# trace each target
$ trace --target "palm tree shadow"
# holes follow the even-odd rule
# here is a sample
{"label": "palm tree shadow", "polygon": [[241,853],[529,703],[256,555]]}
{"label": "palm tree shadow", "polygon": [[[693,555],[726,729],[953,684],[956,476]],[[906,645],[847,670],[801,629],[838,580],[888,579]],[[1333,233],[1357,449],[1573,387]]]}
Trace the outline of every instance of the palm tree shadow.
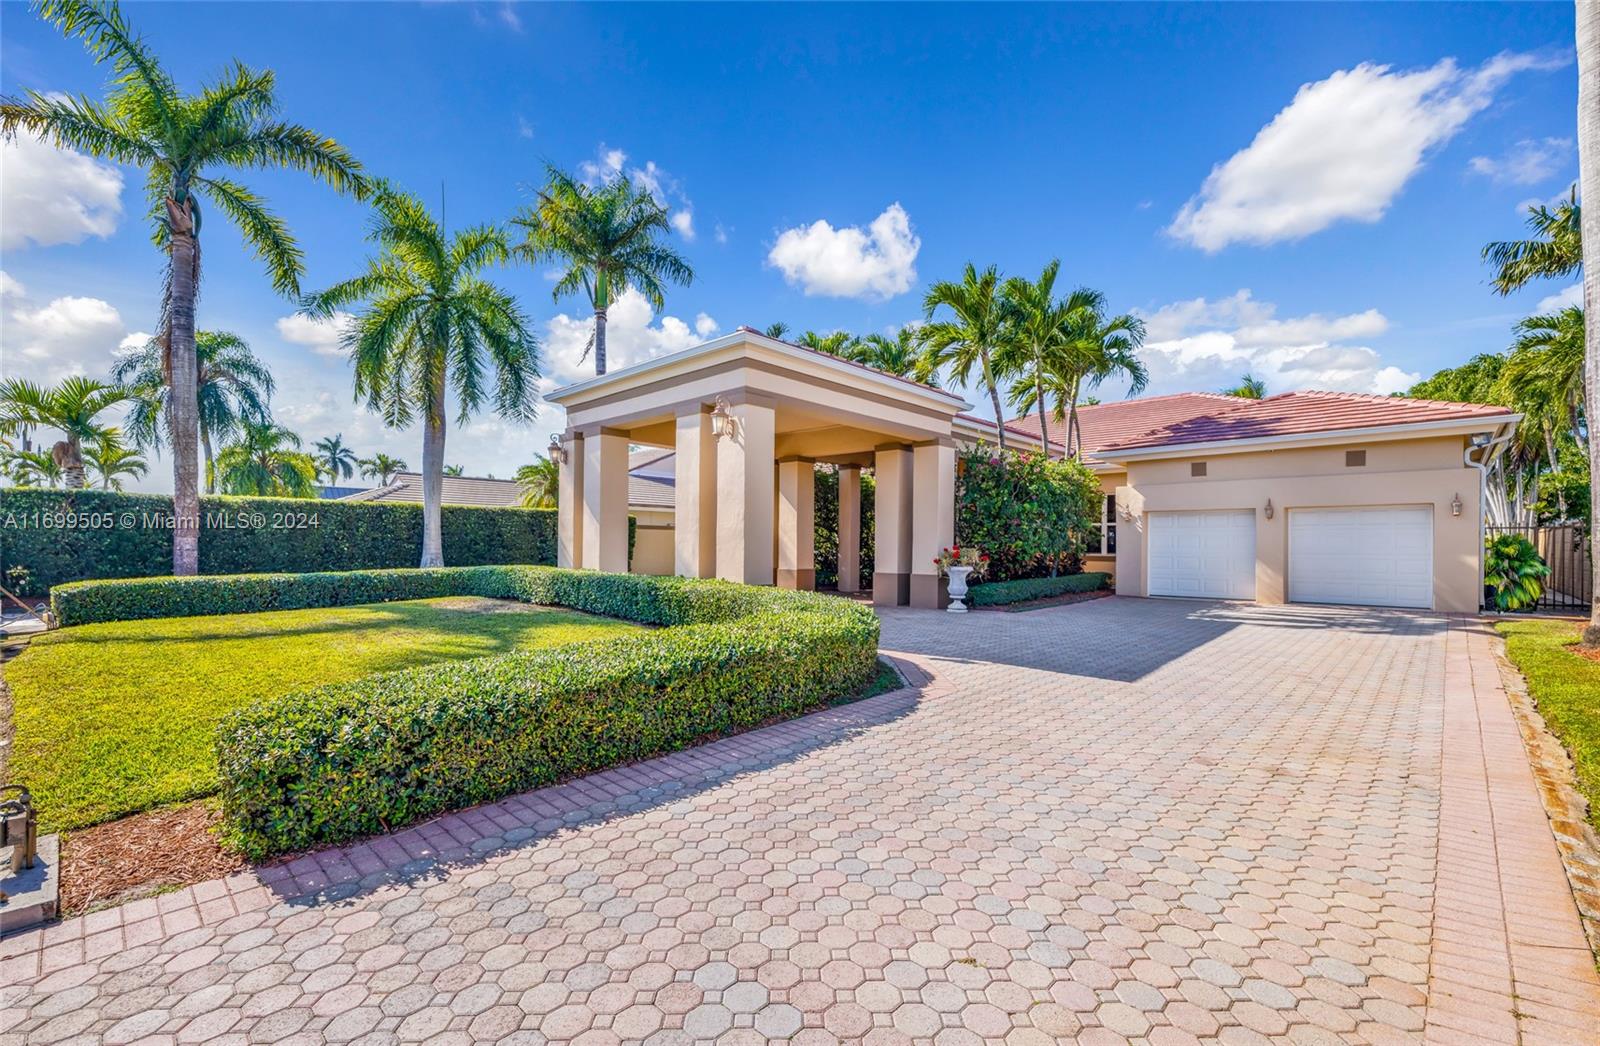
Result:
{"label": "palm tree shadow", "polygon": [[[689,799],[750,774],[760,773],[854,739],[917,711],[926,683],[835,706],[663,755],[569,780],[479,806],[443,814],[425,822],[356,843],[335,846],[257,866],[254,873],[283,906],[292,909],[346,904],[382,888],[436,882],[500,855],[531,847],[551,838]],[[896,662],[904,681],[907,666]]]}

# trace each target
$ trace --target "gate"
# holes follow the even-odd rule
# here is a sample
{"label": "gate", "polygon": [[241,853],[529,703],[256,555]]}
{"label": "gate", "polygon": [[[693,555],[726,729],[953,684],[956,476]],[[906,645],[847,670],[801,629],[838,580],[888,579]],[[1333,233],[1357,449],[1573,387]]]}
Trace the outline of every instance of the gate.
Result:
{"label": "gate", "polygon": [[1593,594],[1592,544],[1588,525],[1577,522],[1521,526],[1486,526],[1489,535],[1516,534],[1530,541],[1552,573],[1544,580],[1544,590],[1540,599],[1530,610],[1566,613],[1589,613],[1592,604]]}

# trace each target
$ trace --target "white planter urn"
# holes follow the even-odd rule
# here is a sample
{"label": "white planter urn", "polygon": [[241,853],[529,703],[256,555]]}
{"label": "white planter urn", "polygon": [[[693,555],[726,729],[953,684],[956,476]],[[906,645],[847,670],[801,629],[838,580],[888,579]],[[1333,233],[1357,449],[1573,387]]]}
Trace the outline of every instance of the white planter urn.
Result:
{"label": "white planter urn", "polygon": [[962,601],[968,594],[967,579],[974,568],[965,566],[950,566],[948,570],[949,583],[948,592],[951,601],[946,612],[953,613],[966,613],[968,609]]}

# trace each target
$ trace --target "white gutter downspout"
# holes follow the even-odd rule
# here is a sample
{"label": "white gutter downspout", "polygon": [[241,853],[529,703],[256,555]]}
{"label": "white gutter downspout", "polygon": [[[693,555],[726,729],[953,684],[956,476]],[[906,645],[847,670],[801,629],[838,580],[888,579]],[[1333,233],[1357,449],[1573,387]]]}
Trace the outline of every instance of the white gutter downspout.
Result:
{"label": "white gutter downspout", "polygon": [[[1492,438],[1482,445],[1470,444],[1464,453],[1464,463],[1478,471],[1480,488],[1478,504],[1478,530],[1477,553],[1479,583],[1476,591],[1481,602],[1486,583],[1484,542],[1485,530],[1485,506],[1487,490],[1487,473],[1489,468],[1504,450],[1516,430],[1511,426],[1501,435]],[[1473,458],[1474,452],[1482,452],[1478,461]]]}

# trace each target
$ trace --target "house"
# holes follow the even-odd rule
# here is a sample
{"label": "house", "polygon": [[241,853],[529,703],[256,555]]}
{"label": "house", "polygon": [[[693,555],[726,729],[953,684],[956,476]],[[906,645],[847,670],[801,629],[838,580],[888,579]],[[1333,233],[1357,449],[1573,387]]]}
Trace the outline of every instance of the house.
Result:
{"label": "house", "polygon": [[[1104,497],[1098,543],[1088,558],[1089,568],[1112,571],[1120,594],[1365,605],[1475,612],[1481,600],[1482,473],[1510,437],[1521,417],[1504,407],[1306,390],[1251,401],[1211,393],[1188,393],[1080,407],[1081,458],[1100,477]],[[1029,416],[1008,423],[1038,437],[1038,418]]]}
{"label": "house", "polygon": [[[1252,401],[1207,392],[1157,396],[1079,408],[1080,456],[1099,477],[1104,500],[1087,567],[1112,573],[1119,594],[1404,607],[1475,613],[1481,601],[1483,475],[1521,418],[1504,407],[1307,390]],[[955,449],[997,439],[998,429],[957,395],[741,328],[728,335],[558,390],[547,397],[568,411],[568,429],[558,438],[562,485],[560,563],[602,569],[626,569],[625,516],[651,510],[649,530],[642,515],[634,569],[793,587],[814,586],[814,464],[835,464],[846,492],[862,468],[873,468],[877,482],[875,603],[935,607],[946,601],[932,557],[954,541]],[[841,497],[839,533],[841,591],[856,590],[861,520],[850,498]],[[1004,421],[1008,445],[1043,447],[1036,415]],[[1053,423],[1048,432],[1052,453],[1063,453],[1064,433]],[[637,490],[643,479],[653,484],[648,502]]]}

